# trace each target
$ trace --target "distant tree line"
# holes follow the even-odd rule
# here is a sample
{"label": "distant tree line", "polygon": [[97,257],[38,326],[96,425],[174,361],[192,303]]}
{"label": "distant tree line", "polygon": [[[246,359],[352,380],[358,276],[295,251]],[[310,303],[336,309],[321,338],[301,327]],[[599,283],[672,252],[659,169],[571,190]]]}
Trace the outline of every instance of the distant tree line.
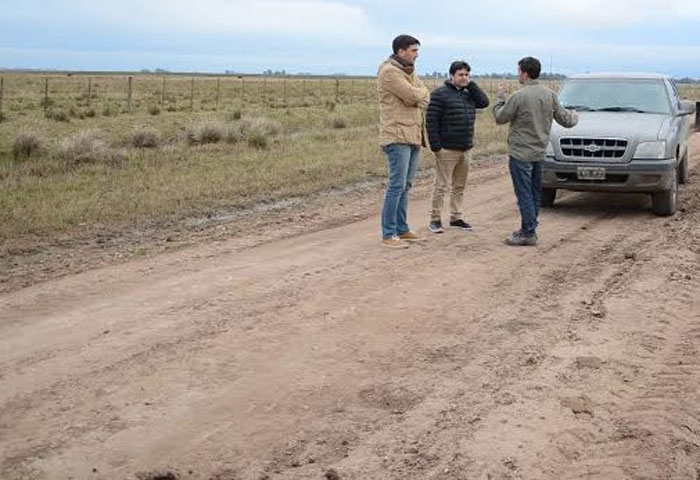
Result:
{"label": "distant tree line", "polygon": [[[335,73],[328,75],[305,72],[288,73],[285,69],[280,70],[266,69],[260,73],[264,76],[303,76],[326,77],[337,77],[354,76],[343,72]],[[50,69],[16,68],[4,68],[0,67],[0,71],[15,72],[61,73],[76,74],[85,72]],[[517,79],[517,75],[511,72],[505,73],[493,73],[474,75],[476,78],[495,79],[508,79],[512,80]],[[137,72],[144,74],[152,74],[162,75],[171,74],[189,74],[193,72],[177,72],[161,68],[150,69],[144,68]],[[542,72],[539,79],[550,81],[561,81],[567,79],[566,75],[559,73],[550,73]],[[700,78],[693,78],[685,76],[680,78],[674,77],[675,82],[686,84],[700,84]],[[422,77],[429,78],[439,79],[448,77],[447,72],[442,72],[434,71],[432,72],[426,72]],[[233,70],[225,70],[223,74],[240,76],[250,74],[240,72]],[[196,75],[203,75],[212,74],[212,72],[197,72]],[[374,75],[358,75],[362,77],[370,77]],[[131,73],[126,70],[119,73]],[[101,73],[95,71],[89,73]],[[115,72],[103,72],[106,73],[117,73]]]}
{"label": "distant tree line", "polygon": [[[518,78],[516,74],[510,73],[490,73],[488,74],[478,75],[476,76],[482,78],[499,79],[509,79],[513,80]],[[541,72],[539,79],[544,80],[558,81],[566,79],[567,77],[566,75],[558,73],[551,73]]]}
{"label": "distant tree line", "polygon": [[675,79],[677,83],[692,84],[698,84],[700,83],[700,79],[693,79],[688,77],[685,77],[681,78],[677,78]]}

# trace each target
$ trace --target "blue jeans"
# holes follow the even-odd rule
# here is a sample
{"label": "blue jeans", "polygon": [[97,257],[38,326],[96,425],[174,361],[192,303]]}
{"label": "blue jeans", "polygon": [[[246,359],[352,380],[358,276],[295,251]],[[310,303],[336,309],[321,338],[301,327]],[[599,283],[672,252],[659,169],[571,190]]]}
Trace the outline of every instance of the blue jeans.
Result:
{"label": "blue jeans", "polygon": [[406,144],[393,143],[382,147],[387,159],[389,171],[389,180],[386,190],[381,219],[382,237],[387,238],[407,233],[410,229],[407,223],[407,216],[408,194],[418,167],[420,156],[420,147]]}
{"label": "blue jeans", "polygon": [[509,169],[517,201],[521,216],[521,231],[524,236],[532,236],[536,234],[540,204],[542,180],[542,162],[538,161],[532,162],[521,161],[511,156],[509,163]]}

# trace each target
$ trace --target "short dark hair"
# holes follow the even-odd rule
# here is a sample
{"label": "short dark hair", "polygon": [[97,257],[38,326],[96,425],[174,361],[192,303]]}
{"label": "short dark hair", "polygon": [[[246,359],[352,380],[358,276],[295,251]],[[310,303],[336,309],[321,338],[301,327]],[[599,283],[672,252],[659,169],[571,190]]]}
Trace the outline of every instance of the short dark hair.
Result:
{"label": "short dark hair", "polygon": [[452,62],[449,69],[449,73],[450,75],[454,75],[458,70],[461,70],[465,69],[469,72],[471,72],[471,68],[469,64],[465,61],[456,61]]}
{"label": "short dark hair", "polygon": [[407,50],[410,46],[415,45],[420,45],[419,40],[409,35],[403,34],[398,36],[393,40],[392,45],[393,53],[398,55],[399,50]]}
{"label": "short dark hair", "polygon": [[540,76],[541,68],[541,62],[537,58],[531,57],[523,57],[518,63],[520,70],[528,74],[529,78],[534,80]]}

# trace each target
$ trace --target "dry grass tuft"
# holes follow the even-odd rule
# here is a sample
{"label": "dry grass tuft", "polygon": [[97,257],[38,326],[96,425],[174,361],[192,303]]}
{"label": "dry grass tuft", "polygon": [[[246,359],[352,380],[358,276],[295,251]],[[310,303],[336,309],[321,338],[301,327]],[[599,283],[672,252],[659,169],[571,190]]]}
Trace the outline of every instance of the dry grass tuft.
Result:
{"label": "dry grass tuft", "polygon": [[157,148],[160,144],[160,136],[157,130],[151,127],[145,126],[138,126],[133,129],[130,136],[130,143],[133,147],[145,149],[146,148]]}
{"label": "dry grass tuft", "polygon": [[247,141],[248,145],[257,149],[262,149],[268,146],[272,138],[276,136],[281,132],[282,128],[279,122],[263,117],[255,118],[244,118],[231,127],[227,135],[227,142],[234,143],[237,141]]}
{"label": "dry grass tuft", "polygon": [[66,122],[66,123],[70,121],[70,115],[67,111],[60,109],[50,110],[46,113],[47,118],[53,119],[58,122]]}
{"label": "dry grass tuft", "polygon": [[219,122],[211,121],[207,121],[192,125],[185,131],[186,142],[190,145],[200,145],[216,143],[220,142],[226,135],[226,128]]}
{"label": "dry grass tuft", "polygon": [[273,137],[281,133],[282,128],[280,123],[278,121],[263,117],[256,117],[254,118],[246,118],[241,120],[236,126],[240,131],[246,137],[253,133],[259,133],[268,136]]}
{"label": "dry grass tuft", "polygon": [[86,163],[98,163],[109,159],[109,149],[103,134],[99,130],[89,129],[79,131],[75,134],[61,141],[58,146],[57,155],[64,163],[68,167]]}
{"label": "dry grass tuft", "polygon": [[237,109],[227,114],[226,119],[229,121],[237,121],[241,119],[242,117],[242,111],[239,109]]}
{"label": "dry grass tuft", "polygon": [[44,150],[44,141],[41,135],[36,132],[29,130],[22,130],[15,135],[13,139],[12,150],[13,156],[16,160],[23,157],[28,158],[35,155]]}
{"label": "dry grass tuft", "polygon": [[331,127],[335,129],[342,129],[347,128],[348,124],[347,120],[344,117],[336,116],[332,118],[331,117],[330,123]]}

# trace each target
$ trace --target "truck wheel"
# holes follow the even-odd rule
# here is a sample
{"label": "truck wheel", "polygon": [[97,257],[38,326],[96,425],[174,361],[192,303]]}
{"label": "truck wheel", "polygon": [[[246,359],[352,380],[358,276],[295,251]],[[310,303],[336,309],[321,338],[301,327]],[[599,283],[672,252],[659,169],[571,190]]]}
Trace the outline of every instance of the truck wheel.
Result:
{"label": "truck wheel", "polygon": [[557,190],[553,188],[542,188],[541,193],[540,205],[544,207],[552,207],[554,204]]}
{"label": "truck wheel", "polygon": [[665,191],[657,192],[652,194],[652,205],[654,213],[661,216],[670,216],[675,214],[677,210],[678,179],[678,173],[676,172],[673,177],[673,181],[670,189]]}
{"label": "truck wheel", "polygon": [[688,181],[689,174],[688,155],[686,154],[680,163],[678,169],[678,183],[682,184],[686,184]]}

